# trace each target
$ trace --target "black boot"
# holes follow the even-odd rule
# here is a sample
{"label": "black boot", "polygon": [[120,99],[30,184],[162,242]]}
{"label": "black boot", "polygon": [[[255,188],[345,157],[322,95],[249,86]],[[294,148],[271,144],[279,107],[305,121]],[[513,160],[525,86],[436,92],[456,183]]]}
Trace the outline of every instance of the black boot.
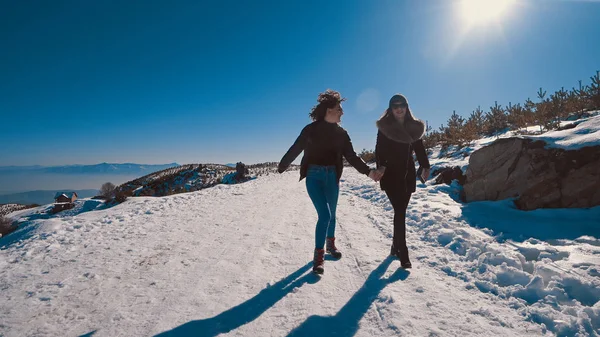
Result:
{"label": "black boot", "polygon": [[407,269],[412,268],[412,265],[409,259],[408,254],[408,250],[406,249],[403,253],[400,249],[396,249],[396,248],[393,243],[391,248],[390,255],[393,256],[397,257],[401,262],[401,267]]}

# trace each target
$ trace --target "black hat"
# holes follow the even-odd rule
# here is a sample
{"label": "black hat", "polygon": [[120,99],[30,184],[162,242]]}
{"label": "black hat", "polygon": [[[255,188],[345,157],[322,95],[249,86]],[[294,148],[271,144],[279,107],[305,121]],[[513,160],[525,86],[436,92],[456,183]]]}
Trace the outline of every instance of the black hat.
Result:
{"label": "black hat", "polygon": [[403,103],[408,104],[408,102],[406,98],[401,94],[396,94],[390,99],[389,104],[390,109],[394,103]]}

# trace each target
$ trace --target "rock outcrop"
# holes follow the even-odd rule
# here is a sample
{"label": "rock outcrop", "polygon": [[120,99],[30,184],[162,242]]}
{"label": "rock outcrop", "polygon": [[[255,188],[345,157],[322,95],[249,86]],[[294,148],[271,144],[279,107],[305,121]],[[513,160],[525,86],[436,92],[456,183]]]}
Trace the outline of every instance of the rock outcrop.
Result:
{"label": "rock outcrop", "polygon": [[516,207],[525,210],[531,210],[539,208],[582,208],[600,205],[600,146],[590,146],[575,150],[566,150],[558,148],[546,148],[545,141],[519,138],[499,139],[490,145],[476,151],[471,155],[467,172],[467,181],[464,187],[466,201],[496,200],[515,198]]}
{"label": "rock outcrop", "polygon": [[432,172],[432,176],[437,176],[435,180],[434,184],[441,184],[443,183],[450,186],[453,180],[457,180],[460,185],[464,184],[466,180],[466,177],[459,166],[455,166],[453,167],[444,167],[439,169]]}

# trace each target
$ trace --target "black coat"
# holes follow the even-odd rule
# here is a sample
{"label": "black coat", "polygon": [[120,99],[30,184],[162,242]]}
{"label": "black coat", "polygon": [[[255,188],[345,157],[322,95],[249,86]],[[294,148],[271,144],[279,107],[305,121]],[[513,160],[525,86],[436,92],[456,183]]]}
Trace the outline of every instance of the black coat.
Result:
{"label": "black coat", "polygon": [[415,164],[413,158],[413,152],[414,152],[421,167],[426,168],[430,168],[430,166],[422,139],[415,140],[412,144],[399,142],[392,140],[386,136],[380,131],[378,131],[375,153],[376,157],[377,167],[385,166],[386,168],[384,175],[380,181],[380,185],[383,190],[395,189],[409,193],[415,192],[416,188],[416,175]]}
{"label": "black coat", "polygon": [[280,173],[286,170],[289,166],[298,156],[304,150],[304,155],[301,162],[300,180],[306,177],[309,164],[313,164],[310,159],[323,155],[325,153],[330,154],[335,158],[331,158],[336,167],[338,182],[341,177],[343,169],[343,156],[356,169],[361,173],[368,175],[370,173],[370,169],[361,158],[356,155],[347,131],[338,125],[324,121],[316,121],[306,126],[294,143],[280,161],[278,168]]}

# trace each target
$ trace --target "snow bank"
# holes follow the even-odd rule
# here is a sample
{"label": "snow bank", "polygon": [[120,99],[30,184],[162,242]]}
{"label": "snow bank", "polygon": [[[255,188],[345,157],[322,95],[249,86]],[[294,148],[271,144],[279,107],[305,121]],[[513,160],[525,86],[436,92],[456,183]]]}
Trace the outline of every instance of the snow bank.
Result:
{"label": "snow bank", "polygon": [[600,115],[572,122],[577,125],[573,128],[559,131],[552,131],[536,136],[530,136],[524,137],[536,140],[543,140],[548,144],[547,147],[554,148],[559,148],[567,150],[576,150],[584,147],[600,145]]}
{"label": "snow bank", "polygon": [[[543,329],[561,336],[583,336],[600,334],[600,234],[600,207],[589,209],[564,209],[523,212],[516,209],[510,200],[461,204],[455,201],[460,191],[460,185],[421,185],[412,200],[407,213],[407,219],[409,249],[421,252],[416,257],[420,263],[438,269],[446,275],[463,281],[465,289],[481,292],[505,301],[527,320],[541,325]],[[366,198],[388,212],[388,220],[392,215],[391,207],[381,191],[364,185],[360,188],[348,188],[349,192],[361,198]],[[391,236],[392,227],[380,226],[381,230]],[[356,183],[355,178],[346,180],[351,185]]]}

